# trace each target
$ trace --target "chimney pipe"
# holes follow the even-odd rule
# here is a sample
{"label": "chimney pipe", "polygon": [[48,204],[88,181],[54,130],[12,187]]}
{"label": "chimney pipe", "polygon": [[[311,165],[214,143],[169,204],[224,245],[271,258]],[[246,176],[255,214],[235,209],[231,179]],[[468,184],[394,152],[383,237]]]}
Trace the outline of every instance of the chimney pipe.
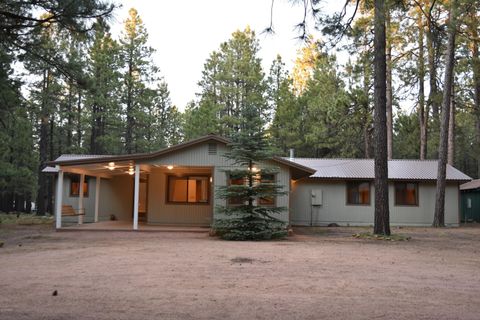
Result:
{"label": "chimney pipe", "polygon": [[289,149],[290,153],[290,158],[289,156],[290,160],[292,160],[294,159],[294,149],[292,148]]}

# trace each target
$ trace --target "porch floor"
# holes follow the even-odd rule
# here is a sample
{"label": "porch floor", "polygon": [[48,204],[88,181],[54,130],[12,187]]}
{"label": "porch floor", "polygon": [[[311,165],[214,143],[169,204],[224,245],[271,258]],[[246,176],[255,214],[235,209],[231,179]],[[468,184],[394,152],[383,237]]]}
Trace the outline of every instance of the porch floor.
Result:
{"label": "porch floor", "polygon": [[[64,225],[56,231],[133,231],[133,222],[129,221],[100,221],[95,223],[73,224],[68,224]],[[139,222],[137,231],[158,232],[192,232],[205,233],[209,232],[209,227],[191,226],[183,226],[161,225],[151,225],[144,222]]]}

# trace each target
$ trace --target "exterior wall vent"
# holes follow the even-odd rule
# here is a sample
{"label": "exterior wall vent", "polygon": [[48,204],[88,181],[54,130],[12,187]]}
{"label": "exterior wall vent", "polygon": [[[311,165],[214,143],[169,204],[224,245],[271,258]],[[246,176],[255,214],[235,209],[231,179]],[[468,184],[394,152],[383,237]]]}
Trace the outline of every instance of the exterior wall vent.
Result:
{"label": "exterior wall vent", "polygon": [[215,143],[209,143],[208,146],[208,154],[211,155],[217,155],[217,144]]}

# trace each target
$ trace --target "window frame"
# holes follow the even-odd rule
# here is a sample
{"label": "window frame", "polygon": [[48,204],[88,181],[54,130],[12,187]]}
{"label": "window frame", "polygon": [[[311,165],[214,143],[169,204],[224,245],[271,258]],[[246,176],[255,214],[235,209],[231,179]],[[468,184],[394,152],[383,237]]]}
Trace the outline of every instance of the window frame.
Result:
{"label": "window frame", "polygon": [[[212,176],[204,173],[199,174],[190,173],[186,175],[182,175],[168,174],[166,176],[166,189],[165,196],[166,194],[165,203],[171,205],[211,205],[211,184],[210,180]],[[188,181],[190,177],[202,177],[206,178],[207,184],[207,202],[188,202]],[[170,201],[170,178],[187,179],[187,201],[185,202],[174,201]],[[190,179],[193,180],[195,179]]]}
{"label": "window frame", "polygon": [[[406,181],[395,181],[394,184],[394,206],[399,207],[419,207],[419,182],[417,181],[410,181],[404,180]],[[415,186],[415,204],[410,204],[398,203],[397,196],[397,185],[400,184],[406,184],[404,185],[410,184],[414,184]]]}
{"label": "window frame", "polygon": [[[69,196],[72,197],[80,197],[80,176],[76,175],[70,175],[69,178]],[[84,178],[84,193],[83,198],[87,198],[89,195],[89,189],[88,178],[86,175]],[[78,183],[78,194],[74,194],[72,191],[72,187],[73,183]],[[86,189],[85,187],[86,185]]]}
{"label": "window frame", "polygon": [[[257,201],[257,205],[267,207],[275,207],[277,204],[277,196],[274,196],[272,200],[273,200],[272,203],[264,204],[261,203],[261,199],[263,198],[258,198]],[[276,173],[273,173],[269,174],[264,174],[267,175],[271,175],[273,178],[273,184],[276,184],[277,180],[277,175]],[[261,176],[260,178],[260,182],[261,184],[263,180]]]}
{"label": "window frame", "polygon": [[[347,182],[346,180],[345,192],[346,190],[345,195],[346,199],[345,200],[346,206],[363,206],[368,207],[366,206],[371,206],[372,200],[372,195],[371,188],[372,182],[369,180],[348,180]],[[368,183],[368,203],[353,203],[349,202],[349,186],[352,184],[356,184],[358,189],[358,186],[363,183]]]}
{"label": "window frame", "polygon": [[[225,200],[228,207],[237,207],[245,205],[245,201],[237,203],[231,203],[232,198],[229,198]],[[231,186],[232,185],[231,181],[234,180],[243,180],[243,184],[238,184],[239,185],[246,185],[246,181],[245,178],[233,179],[232,179],[230,174],[228,172],[227,175],[227,186]],[[238,185],[237,184],[233,184],[236,185]]]}

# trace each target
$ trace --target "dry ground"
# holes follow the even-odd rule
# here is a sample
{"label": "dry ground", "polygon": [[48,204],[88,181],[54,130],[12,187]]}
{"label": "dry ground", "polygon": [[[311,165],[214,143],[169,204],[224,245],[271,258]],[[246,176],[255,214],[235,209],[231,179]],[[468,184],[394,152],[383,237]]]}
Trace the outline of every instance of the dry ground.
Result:
{"label": "dry ground", "polygon": [[[365,230],[350,228],[296,229],[297,235],[284,241],[260,242],[227,242],[209,237],[205,234],[185,233],[83,232],[54,232],[51,226],[0,226],[0,239],[6,242],[0,250],[0,319],[273,319],[480,319],[480,228],[464,228],[439,230],[414,228],[394,230],[413,237],[409,242],[391,242],[351,238],[352,233]],[[58,296],[51,295],[56,289]]]}

